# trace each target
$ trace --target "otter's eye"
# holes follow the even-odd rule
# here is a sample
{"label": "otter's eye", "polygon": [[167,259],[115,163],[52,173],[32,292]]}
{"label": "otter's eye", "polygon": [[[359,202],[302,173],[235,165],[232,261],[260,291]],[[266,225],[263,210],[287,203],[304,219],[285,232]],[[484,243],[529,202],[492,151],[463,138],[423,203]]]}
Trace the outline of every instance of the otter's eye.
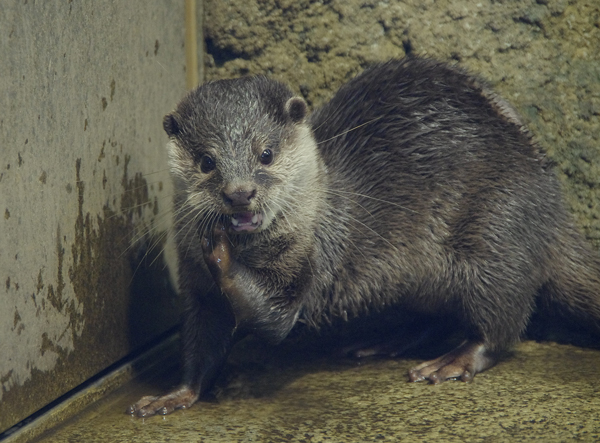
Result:
{"label": "otter's eye", "polygon": [[268,165],[273,161],[273,154],[271,150],[269,149],[265,149],[262,153],[260,157],[261,164]]}
{"label": "otter's eye", "polygon": [[200,164],[200,168],[203,173],[208,173],[215,169],[216,165],[215,166],[215,162],[210,156],[206,155],[201,156]]}

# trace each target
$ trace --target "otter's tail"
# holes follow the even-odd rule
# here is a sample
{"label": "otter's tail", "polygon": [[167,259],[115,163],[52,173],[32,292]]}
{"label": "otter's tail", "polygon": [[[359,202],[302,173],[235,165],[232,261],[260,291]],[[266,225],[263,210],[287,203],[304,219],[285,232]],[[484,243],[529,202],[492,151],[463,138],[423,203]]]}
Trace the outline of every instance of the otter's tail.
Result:
{"label": "otter's tail", "polygon": [[559,309],[561,314],[584,323],[585,326],[591,328],[595,333],[600,333],[600,254],[591,248],[573,226],[559,237],[558,247],[552,249],[550,280],[544,292],[548,297],[544,301],[549,303],[552,310]]}

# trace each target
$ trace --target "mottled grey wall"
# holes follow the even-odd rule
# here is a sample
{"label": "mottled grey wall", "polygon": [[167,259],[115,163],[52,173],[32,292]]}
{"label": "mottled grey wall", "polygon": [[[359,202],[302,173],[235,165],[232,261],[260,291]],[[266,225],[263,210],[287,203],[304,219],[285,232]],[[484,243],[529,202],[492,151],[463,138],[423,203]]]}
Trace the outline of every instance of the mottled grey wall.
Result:
{"label": "mottled grey wall", "polygon": [[170,284],[161,236],[168,230],[172,190],[166,167],[162,118],[185,92],[184,5],[182,1],[25,1],[7,0],[0,3],[0,284],[0,432],[95,374],[174,324],[177,318],[177,301]]}
{"label": "mottled grey wall", "polygon": [[242,1],[205,0],[208,57],[207,79],[248,74],[267,74],[287,82],[314,106],[331,97],[334,90],[370,63],[404,55],[409,52],[458,63],[486,79],[510,102],[518,108],[538,139],[558,165],[558,174],[565,184],[565,194],[580,226],[591,241],[600,248],[600,1],[579,0],[247,0]]}

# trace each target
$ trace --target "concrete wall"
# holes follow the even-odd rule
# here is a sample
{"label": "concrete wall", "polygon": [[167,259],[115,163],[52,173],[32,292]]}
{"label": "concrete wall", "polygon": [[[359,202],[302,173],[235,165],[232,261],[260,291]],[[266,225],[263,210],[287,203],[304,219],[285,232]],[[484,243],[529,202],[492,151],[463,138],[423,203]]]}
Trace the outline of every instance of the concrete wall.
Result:
{"label": "concrete wall", "polygon": [[169,228],[169,210],[172,191],[167,171],[162,116],[173,108],[186,89],[184,42],[184,1],[28,1],[4,0],[0,4],[0,298],[0,433],[175,324],[178,317],[177,303],[165,265],[163,236]]}

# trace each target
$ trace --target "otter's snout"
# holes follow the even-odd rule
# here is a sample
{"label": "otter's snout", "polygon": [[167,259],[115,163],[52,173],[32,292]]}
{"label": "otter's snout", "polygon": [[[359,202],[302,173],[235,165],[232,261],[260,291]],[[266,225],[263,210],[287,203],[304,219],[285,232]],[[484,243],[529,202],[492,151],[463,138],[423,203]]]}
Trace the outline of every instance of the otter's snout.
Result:
{"label": "otter's snout", "polygon": [[251,190],[239,190],[232,192],[223,192],[223,196],[224,202],[228,205],[232,207],[246,207],[251,204],[251,200],[255,197],[256,193],[256,188]]}

